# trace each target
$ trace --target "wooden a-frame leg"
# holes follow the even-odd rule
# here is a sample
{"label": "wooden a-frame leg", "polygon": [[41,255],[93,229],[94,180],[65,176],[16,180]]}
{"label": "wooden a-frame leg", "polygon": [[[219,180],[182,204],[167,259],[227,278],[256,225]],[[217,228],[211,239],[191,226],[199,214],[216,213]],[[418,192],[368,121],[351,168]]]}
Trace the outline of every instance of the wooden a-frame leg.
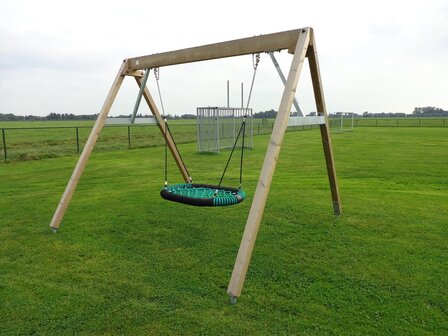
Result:
{"label": "wooden a-frame leg", "polygon": [[55,233],[59,227],[65,212],[70,202],[85,167],[107,118],[109,112],[124,79],[125,78],[124,71],[127,67],[127,60],[125,60],[120,68],[106,99],[101,111],[90,134],[74,170],[64,192],[50,224],[50,226]]}
{"label": "wooden a-frame leg", "polygon": [[294,55],[274,126],[265,157],[260,176],[255,193],[234,267],[228,288],[228,293],[232,303],[236,303],[236,298],[240,296],[246,275],[265,206],[277,161],[284,136],[287,126],[290,112],[297,86],[298,81],[303,65],[309,43],[310,35],[310,28],[302,30],[295,48]]}
{"label": "wooden a-frame leg", "polygon": [[[182,160],[171,135],[169,132],[165,135],[166,126],[165,128],[165,122],[160,113],[147,87],[145,87],[143,92],[143,96],[151,111],[154,117],[157,121],[157,124],[164,138],[167,142],[167,145],[180,171],[185,182],[190,182],[191,178],[189,175],[182,162]],[[135,77],[136,80],[139,87],[143,84],[143,78]]]}
{"label": "wooden a-frame leg", "polygon": [[339,216],[341,213],[341,204],[338,186],[331,140],[329,123],[325,103],[321,78],[315,41],[313,31],[311,31],[311,38],[307,56],[309,63],[317,111],[321,115],[325,116],[325,124],[320,125],[320,131],[323,145],[324,153],[329,180],[331,192],[334,214]]}

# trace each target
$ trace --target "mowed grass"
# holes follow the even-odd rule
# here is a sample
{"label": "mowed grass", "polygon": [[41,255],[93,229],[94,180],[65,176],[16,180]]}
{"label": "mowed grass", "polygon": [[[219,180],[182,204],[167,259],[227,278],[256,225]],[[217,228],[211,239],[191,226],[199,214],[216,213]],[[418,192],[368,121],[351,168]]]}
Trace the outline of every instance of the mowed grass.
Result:
{"label": "mowed grass", "polygon": [[[5,137],[7,161],[19,161],[45,159],[78,154],[83,148],[93,127],[94,121],[24,121],[20,122],[0,122],[0,133],[4,133]],[[96,147],[96,151],[106,151],[160,146],[164,146],[164,138],[156,125],[133,125],[129,127],[125,125],[106,125],[101,132]],[[176,135],[175,141],[179,144],[197,142],[197,130],[196,119],[192,120],[169,120],[170,130]],[[271,132],[274,119],[254,119],[252,127],[254,134],[266,134]],[[0,134],[0,164],[4,162],[4,151],[3,134]],[[295,127],[290,130],[301,130],[301,127]],[[248,135],[251,130],[247,128]]]}
{"label": "mowed grass", "polygon": [[[236,305],[230,305],[226,291],[268,141],[268,136],[254,137],[255,149],[245,152],[244,186],[249,198],[238,206],[219,208],[196,208],[168,202],[158,197],[163,181],[163,147],[93,153],[58,233],[52,234],[48,225],[76,162],[76,157],[7,163],[0,166],[0,335],[225,335],[447,335],[448,326],[448,128],[360,128],[350,133],[334,134],[333,141],[344,215],[334,218],[319,131],[291,132],[286,134],[243,293]],[[227,155],[199,155],[193,143],[179,146],[196,182],[217,183]],[[226,180],[227,185],[238,185],[238,164],[235,160]],[[171,161],[169,168],[170,183],[181,180]]]}

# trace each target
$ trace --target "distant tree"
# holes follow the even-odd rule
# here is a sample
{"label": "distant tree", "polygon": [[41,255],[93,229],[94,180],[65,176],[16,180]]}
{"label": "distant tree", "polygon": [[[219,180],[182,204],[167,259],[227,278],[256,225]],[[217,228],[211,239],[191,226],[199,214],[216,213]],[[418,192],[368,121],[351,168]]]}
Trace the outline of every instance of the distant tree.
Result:
{"label": "distant tree", "polygon": [[196,119],[197,117],[196,115],[192,114],[183,114],[182,116],[181,114],[181,119]]}
{"label": "distant tree", "polygon": [[426,107],[416,107],[414,108],[413,115],[420,116],[426,116],[424,115],[433,116],[444,115],[444,110],[440,108],[437,108],[432,106],[428,106]]}
{"label": "distant tree", "polygon": [[447,117],[448,115],[448,111],[444,110],[443,109],[430,106],[426,106],[428,107],[416,107],[413,112],[413,116],[428,117]]}
{"label": "distant tree", "polygon": [[258,112],[253,114],[253,118],[275,118],[277,115],[277,111],[276,111],[272,109],[271,110],[262,112]]}

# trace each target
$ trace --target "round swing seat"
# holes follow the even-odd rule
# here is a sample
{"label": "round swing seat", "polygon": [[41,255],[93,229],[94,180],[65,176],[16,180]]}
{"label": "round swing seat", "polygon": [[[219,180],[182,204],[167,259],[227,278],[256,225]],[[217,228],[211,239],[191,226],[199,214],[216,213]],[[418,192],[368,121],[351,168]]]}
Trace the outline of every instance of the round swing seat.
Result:
{"label": "round swing seat", "polygon": [[226,187],[213,185],[203,184],[182,183],[182,184],[169,185],[163,188],[160,193],[163,199],[195,206],[225,206],[237,204],[241,202],[245,199],[246,195],[244,191],[238,188]]}

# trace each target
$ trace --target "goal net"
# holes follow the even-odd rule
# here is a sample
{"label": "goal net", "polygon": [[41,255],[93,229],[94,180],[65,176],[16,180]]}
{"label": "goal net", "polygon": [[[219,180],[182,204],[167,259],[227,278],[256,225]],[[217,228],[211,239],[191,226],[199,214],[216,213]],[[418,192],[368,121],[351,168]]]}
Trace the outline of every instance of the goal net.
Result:
{"label": "goal net", "polygon": [[246,117],[245,138],[245,148],[253,148],[253,128],[252,109],[223,107],[197,107],[197,143],[199,152],[212,152],[219,153],[221,149],[232,148],[234,144],[244,117]]}

